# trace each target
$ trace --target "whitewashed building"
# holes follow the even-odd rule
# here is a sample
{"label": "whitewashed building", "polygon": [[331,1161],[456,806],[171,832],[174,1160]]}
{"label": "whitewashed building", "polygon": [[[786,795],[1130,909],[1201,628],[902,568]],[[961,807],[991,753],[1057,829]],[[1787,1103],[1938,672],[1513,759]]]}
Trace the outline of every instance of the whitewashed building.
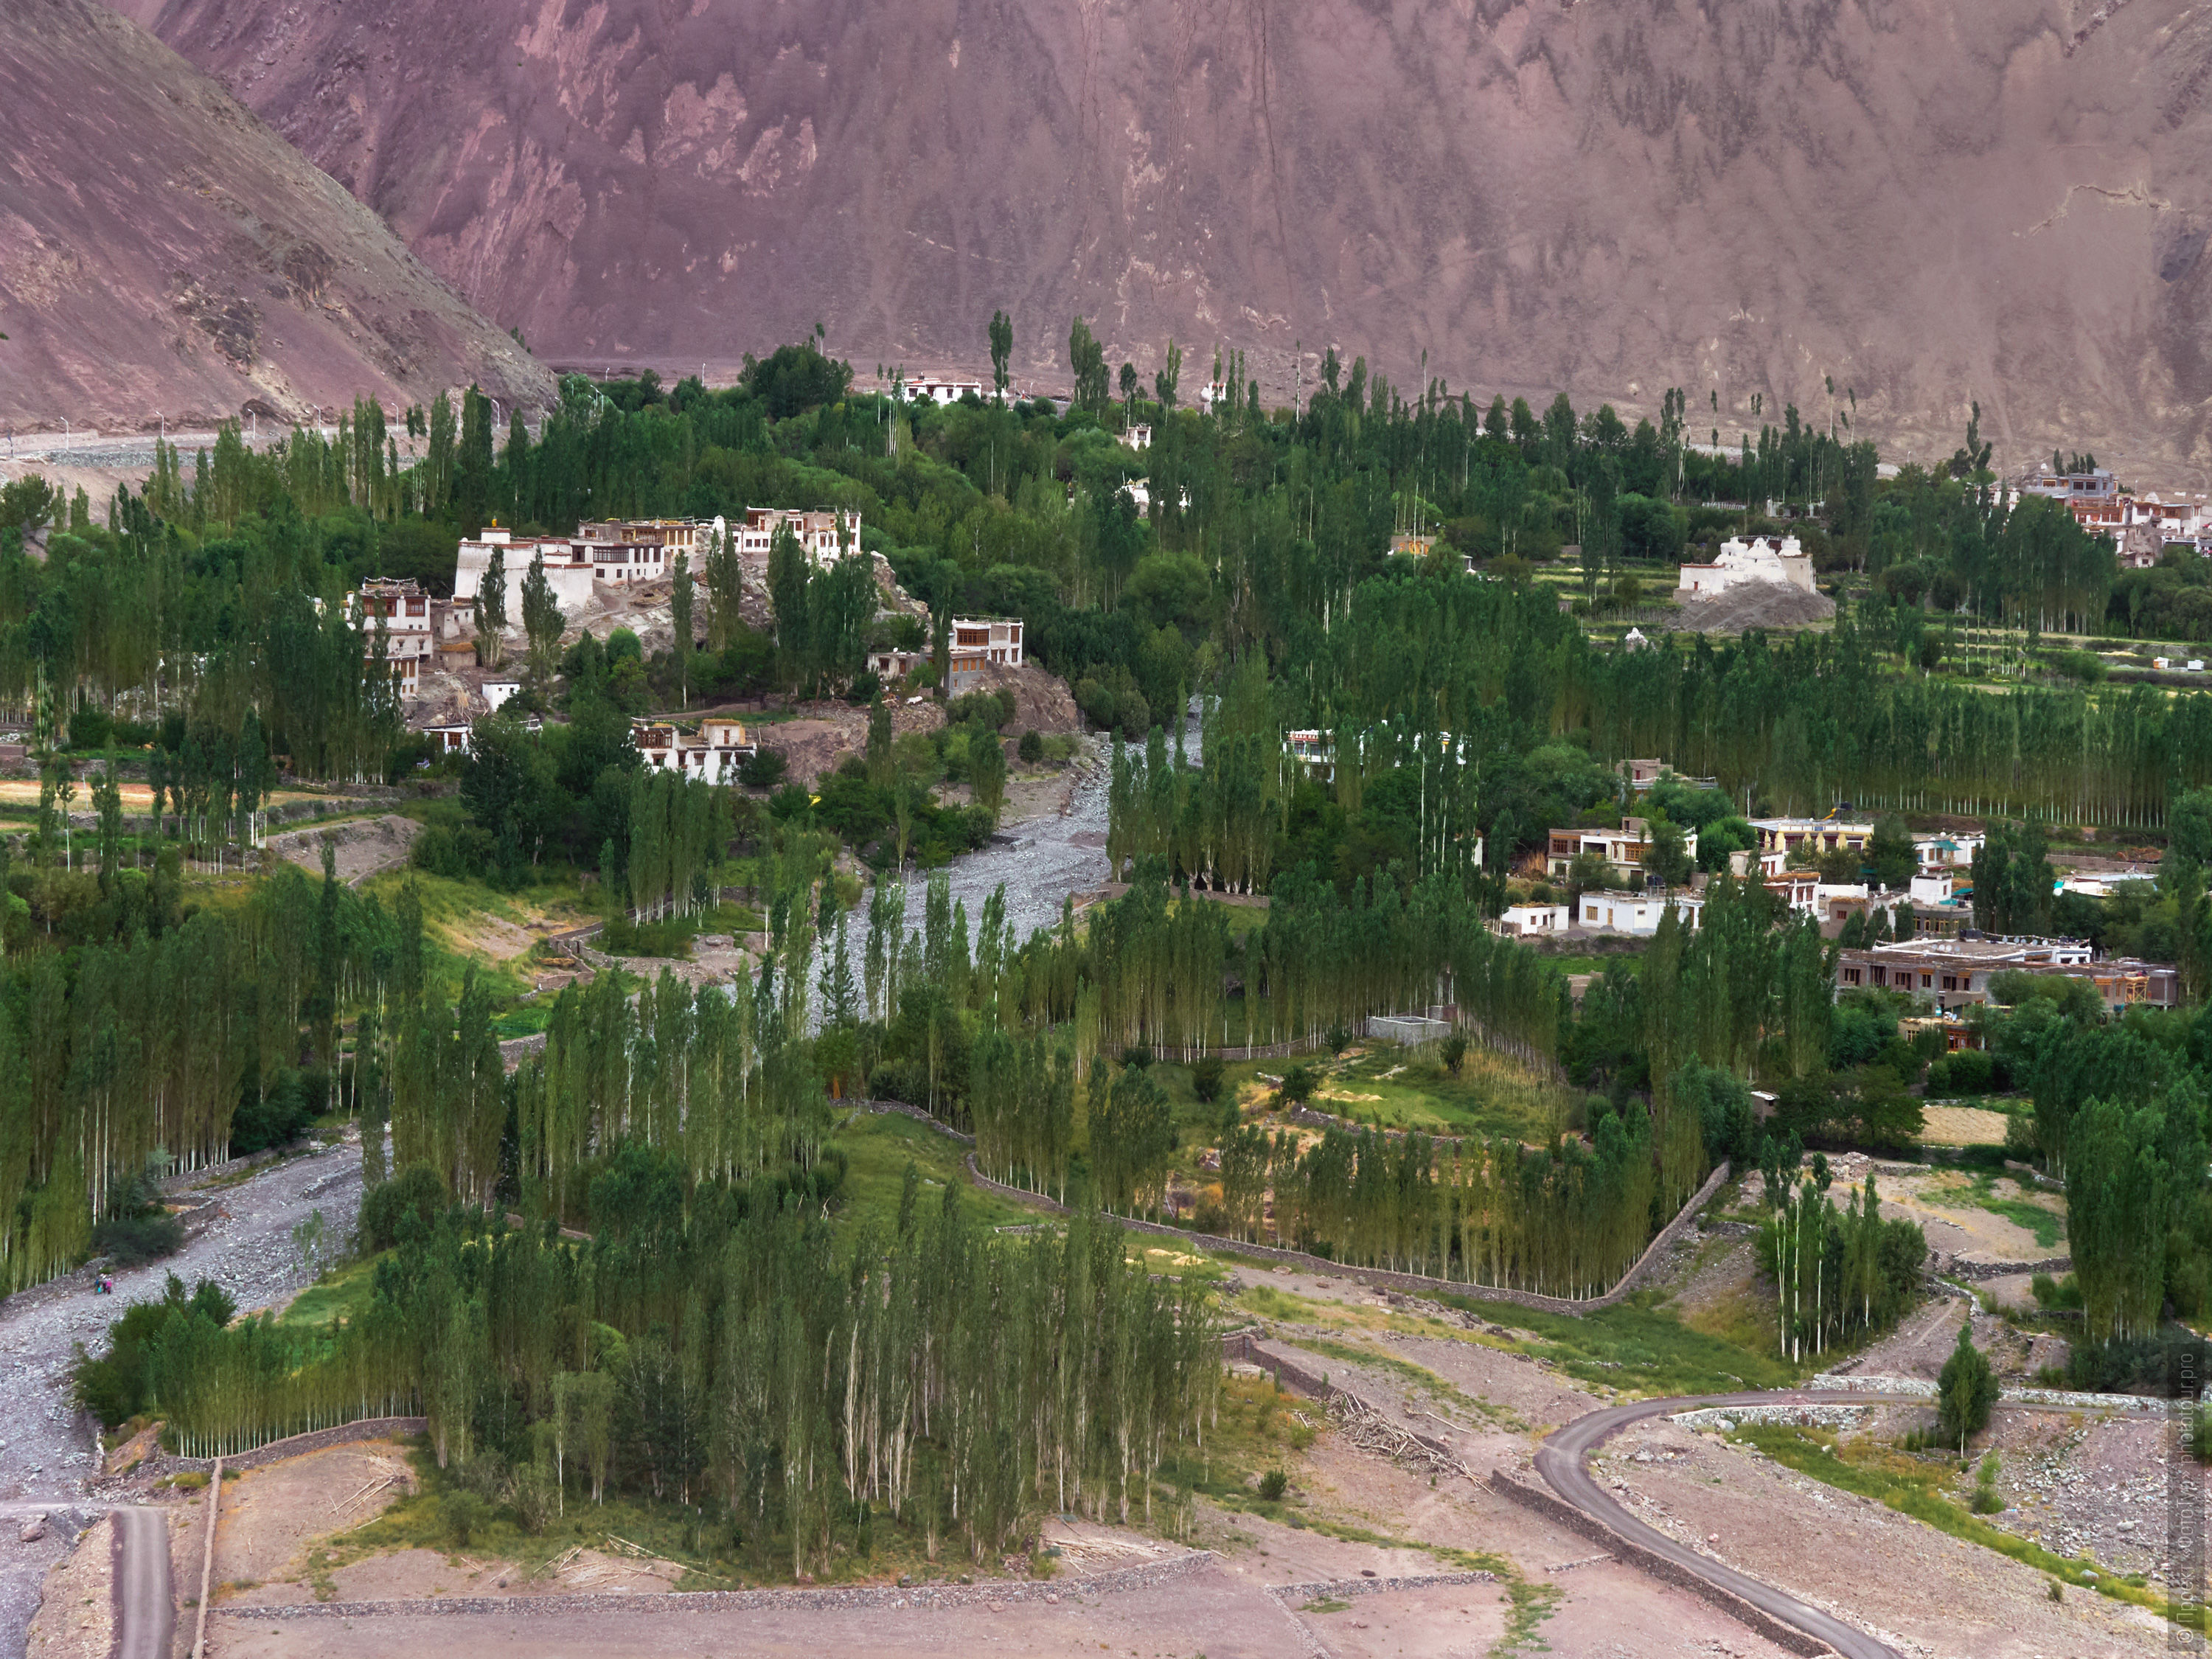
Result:
{"label": "whitewashed building", "polygon": [[1724,542],[1713,563],[1685,563],[1681,567],[1676,596],[1709,598],[1745,583],[1787,584],[1809,592],[1815,591],[1812,562],[1795,536],[1771,539],[1756,537],[1748,541],[1733,538]]}
{"label": "whitewashed building", "polygon": [[729,529],[739,554],[765,556],[771,552],[777,532],[788,527],[813,565],[825,568],[836,564],[842,556],[860,551],[861,514],[856,510],[747,507],[743,519]]}
{"label": "whitewashed building", "polygon": [[1677,909],[1682,925],[1692,929],[1698,927],[1705,899],[1687,893],[1631,892],[1593,890],[1582,894],[1577,919],[1583,928],[1643,936],[1655,935],[1669,906]]}
{"label": "whitewashed building", "polygon": [[631,740],[647,767],[714,784],[736,783],[738,769],[757,751],[758,744],[741,721],[730,718],[711,717],[702,720],[696,733],[685,733],[671,722],[632,720]]}
{"label": "whitewashed building", "polygon": [[374,661],[375,635],[381,635],[385,656],[403,696],[413,697],[434,653],[432,600],[412,579],[368,578],[357,592],[346,594],[343,614],[371,637],[365,648],[365,661]]}

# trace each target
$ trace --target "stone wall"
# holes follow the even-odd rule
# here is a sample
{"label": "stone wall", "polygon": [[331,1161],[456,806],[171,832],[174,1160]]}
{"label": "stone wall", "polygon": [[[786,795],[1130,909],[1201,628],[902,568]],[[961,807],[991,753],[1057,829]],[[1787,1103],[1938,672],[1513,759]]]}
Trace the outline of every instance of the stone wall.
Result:
{"label": "stone wall", "polygon": [[[1173,1239],[1188,1246],[1349,1279],[1372,1286],[1430,1294],[1447,1293],[1479,1300],[1499,1302],[1540,1311],[1579,1316],[1613,1305],[1639,1287],[1666,1249],[1727,1178],[1730,1167],[1724,1161],[1651,1242],[1635,1264],[1605,1293],[1586,1299],[1559,1297],[1507,1288],[1374,1268],[1348,1267],[1319,1256],[1127,1218],[1114,1218],[1119,1224],[1130,1231]],[[1057,1214],[1069,1213],[1066,1206],[1041,1194],[995,1182],[980,1172],[972,1154],[967,1163],[972,1179],[983,1188],[1029,1206]]]}
{"label": "stone wall", "polygon": [[[338,1445],[368,1440],[398,1438],[428,1432],[428,1418],[416,1416],[371,1418],[267,1442],[250,1450],[222,1457],[226,1474],[258,1468],[272,1462]],[[210,1469],[217,1460],[163,1453],[147,1462],[149,1471]]]}

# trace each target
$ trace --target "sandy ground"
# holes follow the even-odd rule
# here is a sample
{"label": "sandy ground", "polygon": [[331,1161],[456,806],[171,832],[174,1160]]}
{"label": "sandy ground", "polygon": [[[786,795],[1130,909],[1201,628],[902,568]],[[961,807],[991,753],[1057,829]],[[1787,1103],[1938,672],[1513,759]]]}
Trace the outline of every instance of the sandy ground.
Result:
{"label": "sandy ground", "polygon": [[1709,1553],[1880,1635],[1901,1638],[1908,1653],[1974,1656],[1974,1659],[2080,1659],[2164,1650],[2166,1625],[2142,1609],[2075,1589],[2053,1603],[2044,1576],[2005,1557],[1937,1532],[1874,1502],[1826,1486],[1708,1437],[1662,1423],[1612,1442],[1595,1466],[1641,1518],[1673,1536],[1703,1546]]}
{"label": "sandy ground", "polygon": [[42,1602],[27,1635],[26,1659],[106,1659],[115,1638],[115,1620],[113,1603],[114,1521],[104,1516],[87,1531],[76,1551],[53,1568],[44,1583]]}
{"label": "sandy ground", "polygon": [[[248,1471],[226,1483],[219,1513],[213,1576],[217,1605],[240,1592],[234,1587],[259,1586],[250,1600],[309,1599],[306,1580],[314,1565],[307,1559],[312,1541],[368,1521],[412,1490],[415,1480],[402,1448],[391,1443],[363,1443],[337,1447]],[[291,1595],[271,1595],[276,1590],[297,1590]]]}

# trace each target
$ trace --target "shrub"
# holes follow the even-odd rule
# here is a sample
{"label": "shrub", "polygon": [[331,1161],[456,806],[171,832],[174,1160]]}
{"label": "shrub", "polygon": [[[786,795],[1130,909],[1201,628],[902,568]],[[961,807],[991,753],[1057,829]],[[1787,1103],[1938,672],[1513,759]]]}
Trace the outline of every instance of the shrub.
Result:
{"label": "shrub", "polygon": [[1261,1477],[1259,1485],[1259,1493],[1263,1501],[1273,1503],[1280,1501],[1287,1490],[1288,1480],[1286,1473],[1279,1468],[1267,1470]]}
{"label": "shrub", "polygon": [[426,1232],[448,1206],[448,1193],[437,1171],[428,1164],[416,1163],[365,1193],[360,1210],[359,1228],[364,1247],[373,1252],[390,1249],[399,1242],[406,1218],[411,1218],[418,1229]]}
{"label": "shrub", "polygon": [[1283,1103],[1302,1104],[1310,1100],[1318,1085],[1318,1077],[1310,1068],[1302,1064],[1296,1064],[1286,1069],[1279,1089],[1279,1094]]}
{"label": "shrub", "polygon": [[311,1096],[300,1073],[279,1070],[268,1089],[250,1091],[234,1114],[229,1146],[233,1156],[245,1156],[293,1142],[313,1122],[320,1100],[319,1090]]}
{"label": "shrub", "polygon": [[1126,1046],[1121,1052],[1121,1059],[1123,1067],[1133,1067],[1141,1070],[1149,1068],[1154,1062],[1154,1053],[1149,1046],[1140,1044]]}
{"label": "shrub", "polygon": [[70,714],[68,723],[69,746],[78,750],[102,749],[108,744],[112,728],[112,719],[105,710],[88,705],[79,708]]}
{"label": "shrub", "polygon": [[447,1492],[441,1500],[441,1511],[448,1537],[457,1547],[467,1547],[476,1535],[487,1528],[491,1520],[491,1506],[473,1491],[463,1489]]}
{"label": "shrub", "polygon": [[780,821],[786,821],[805,815],[813,805],[809,791],[798,784],[787,784],[775,790],[769,802],[769,810],[772,817]]}
{"label": "shrub", "polygon": [[1218,1099],[1224,1079],[1224,1064],[1218,1056],[1209,1054],[1201,1057],[1192,1065],[1191,1073],[1194,1092],[1200,1101],[1210,1103]]}
{"label": "shrub", "polygon": [[783,754],[763,746],[759,748],[739,766],[739,781],[747,787],[760,789],[771,789],[781,782],[788,769],[788,760]]}
{"label": "shrub", "polygon": [[945,709],[947,727],[980,723],[995,732],[1013,717],[1017,702],[1011,690],[1002,689],[995,691],[975,691],[949,701]]}
{"label": "shrub", "polygon": [[1041,734],[1032,726],[1024,732],[1018,746],[1018,757],[1024,763],[1036,764],[1043,759],[1044,745]]}
{"label": "shrub", "polygon": [[1966,1439],[1986,1426],[1997,1393],[1996,1385],[1989,1359],[1971,1341],[1971,1323],[1961,1328],[1959,1342],[1939,1375],[1939,1420],[1946,1443],[1963,1447]]}
{"label": "shrub", "polygon": [[1461,1073],[1468,1047],[1468,1040],[1463,1033],[1455,1031],[1442,1041],[1439,1050],[1440,1057],[1448,1073],[1456,1078]]}
{"label": "shrub", "polygon": [[1331,1026],[1325,1034],[1324,1040],[1332,1054],[1340,1054],[1352,1040],[1352,1032],[1340,1022]]}
{"label": "shrub", "polygon": [[159,1210],[151,1212],[112,1218],[95,1227],[92,1243],[93,1255],[106,1257],[112,1267],[124,1269],[141,1266],[175,1253],[185,1243],[184,1227],[175,1217]]}

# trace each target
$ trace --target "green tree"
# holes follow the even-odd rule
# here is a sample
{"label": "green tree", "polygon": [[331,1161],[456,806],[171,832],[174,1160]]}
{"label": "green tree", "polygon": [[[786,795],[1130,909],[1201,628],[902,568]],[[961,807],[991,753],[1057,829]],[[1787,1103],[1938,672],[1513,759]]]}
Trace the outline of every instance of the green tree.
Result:
{"label": "green tree", "polygon": [[1110,375],[1103,346],[1094,337],[1085,320],[1079,315],[1072,323],[1069,338],[1069,360],[1074,384],[1074,403],[1094,414],[1103,413],[1110,396]]}
{"label": "green tree", "polygon": [[493,470],[493,447],[490,401],[472,384],[464,395],[459,444],[455,459],[453,499],[463,534],[472,537],[480,532],[488,514]]}
{"label": "green tree", "polygon": [[1962,1456],[1968,1438],[1986,1426],[1997,1396],[1996,1382],[1988,1358],[1972,1343],[1971,1322],[1960,1329],[1958,1343],[1943,1366],[1938,1378],[1939,1420],[1946,1442],[1956,1441]]}
{"label": "green tree", "polygon": [[477,659],[482,665],[496,667],[502,655],[504,630],[507,623],[507,578],[503,547],[495,544],[487,568],[481,580],[475,607]]}
{"label": "green tree", "polygon": [[806,554],[787,525],[779,526],[771,542],[768,574],[770,600],[774,610],[777,646],[782,664],[781,677],[787,685],[796,684],[807,670],[811,655],[807,598],[811,568]]}
{"label": "green tree", "polygon": [[1878,818],[1868,849],[1866,862],[1873,870],[1875,881],[1881,887],[1895,890],[1907,887],[1917,868],[1917,848],[1901,817],[1893,812]]}
{"label": "green tree", "polygon": [[1003,309],[995,310],[989,325],[988,337],[994,392],[998,399],[1003,404],[1010,381],[1009,367],[1013,340],[1012,320]]}
{"label": "green tree", "polygon": [[995,828],[1003,806],[1007,769],[1002,739],[983,722],[969,726],[968,736],[969,770],[975,804],[988,814],[991,824]]}
{"label": "green tree", "polygon": [[562,626],[562,616],[558,601],[544,570],[542,551],[534,554],[522,587],[522,618],[533,674],[540,682],[550,678]]}
{"label": "green tree", "polygon": [[696,646],[693,613],[695,597],[688,550],[679,550],[674,562],[672,603],[674,657],[677,668],[680,705],[688,708],[688,682],[691,659]]}
{"label": "green tree", "polygon": [[1167,346],[1164,367],[1156,372],[1154,383],[1156,396],[1164,410],[1171,411],[1176,405],[1182,356],[1181,347],[1171,338]]}
{"label": "green tree", "polygon": [[709,648],[720,654],[738,637],[744,626],[740,611],[743,580],[742,562],[730,535],[710,531],[704,566],[708,602],[708,623]]}
{"label": "green tree", "polygon": [[1662,819],[1650,825],[1650,845],[1645,853],[1644,867],[1646,873],[1656,877],[1665,887],[1671,889],[1688,882],[1695,864],[1686,848],[1686,837],[1680,826]]}

